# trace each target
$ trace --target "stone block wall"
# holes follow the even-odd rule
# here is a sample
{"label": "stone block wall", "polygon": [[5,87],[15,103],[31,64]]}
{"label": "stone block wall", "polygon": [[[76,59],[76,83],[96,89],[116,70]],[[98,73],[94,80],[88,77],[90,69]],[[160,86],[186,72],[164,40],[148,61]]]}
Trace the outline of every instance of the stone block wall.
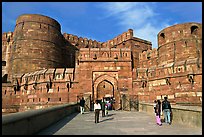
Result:
{"label": "stone block wall", "polygon": [[22,15],[17,19],[16,24],[16,26],[14,32],[14,39],[12,47],[12,57],[13,55],[11,62],[12,66],[12,70],[11,70],[13,74],[21,74],[26,73],[45,68],[64,67],[68,67],[68,63],[64,60],[64,56],[63,55],[67,52],[65,47],[65,43],[62,35],[61,32],[60,24],[56,21],[46,16],[39,15],[33,14],[24,14],[26,15]]}
{"label": "stone block wall", "polygon": [[[100,42],[93,40],[66,33],[61,34],[61,25],[55,20],[46,16],[34,14],[23,14],[17,20],[14,32],[2,33],[2,77],[3,85],[2,90],[3,110],[16,111],[23,111],[27,109],[37,109],[69,102],[77,102],[79,96],[85,95],[90,96],[92,101],[103,96],[111,96],[115,98],[117,109],[121,108],[121,96],[125,94],[134,96],[138,96],[139,101],[144,102],[152,102],[156,99],[161,99],[166,95],[174,103],[190,103],[200,105],[202,102],[202,49],[202,24],[196,23],[189,23],[179,24],[165,28],[158,33],[158,48],[152,49],[152,43],[148,41],[133,36],[133,30],[131,29],[105,42]],[[14,105],[18,109],[11,109]]]}
{"label": "stone block wall", "polygon": [[2,38],[2,62],[3,60],[2,65],[2,77],[5,77],[5,79],[1,79],[5,82],[12,80],[11,79],[11,62],[10,64],[12,57],[12,52],[13,36],[13,32],[9,32],[7,33],[3,33]]}
{"label": "stone block wall", "polygon": [[133,84],[134,90],[140,95],[140,99],[151,102],[155,99],[162,98],[167,95],[173,102],[178,103],[194,103],[201,104],[202,96],[201,98],[202,89],[201,91],[202,86],[201,82],[202,72],[202,59],[201,54],[202,34],[202,25],[198,23],[187,23],[185,24],[180,24],[169,27],[162,30],[158,35],[158,39],[159,45],[158,49],[143,51],[139,56],[139,68],[135,69],[135,78]]}

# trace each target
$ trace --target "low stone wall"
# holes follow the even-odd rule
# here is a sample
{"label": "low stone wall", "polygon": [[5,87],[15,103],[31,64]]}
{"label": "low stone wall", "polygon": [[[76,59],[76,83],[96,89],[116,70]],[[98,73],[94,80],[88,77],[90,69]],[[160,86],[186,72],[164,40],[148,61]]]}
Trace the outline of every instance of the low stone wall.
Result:
{"label": "low stone wall", "polygon": [[[197,127],[202,128],[202,107],[194,106],[183,106],[175,105],[171,105],[172,109],[172,113],[173,115],[172,120],[172,124],[177,123],[185,125],[192,127]],[[153,107],[153,103],[139,103],[139,111],[143,111],[153,116],[155,115]],[[163,113],[161,117],[163,120]]]}
{"label": "low stone wall", "polygon": [[66,116],[79,111],[79,107],[78,104],[66,104],[64,105],[56,106],[48,108],[36,110],[32,110],[23,112],[14,113],[12,114],[2,115],[2,135],[30,135],[35,134],[41,130],[45,128],[58,121]]}

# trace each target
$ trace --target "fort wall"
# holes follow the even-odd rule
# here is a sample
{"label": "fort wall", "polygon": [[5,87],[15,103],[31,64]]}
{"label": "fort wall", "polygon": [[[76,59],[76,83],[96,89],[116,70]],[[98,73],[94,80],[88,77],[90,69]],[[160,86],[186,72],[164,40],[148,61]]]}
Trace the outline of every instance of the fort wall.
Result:
{"label": "fort wall", "polygon": [[182,104],[190,103],[198,105],[202,103],[202,24],[196,23],[187,23],[174,25],[163,29],[158,34],[158,48],[152,49],[152,43],[150,42],[133,36],[133,30],[131,29],[105,42],[99,42],[95,40],[79,37],[75,35],[66,33],[62,34],[60,24],[55,20],[42,15],[32,14],[24,14],[17,19],[14,32],[2,33],[2,40],[2,108],[8,112],[23,111],[30,109],[37,109],[72,102],[77,102],[80,96],[86,96],[92,104],[95,99],[100,99],[104,96],[115,97],[116,109],[121,109],[122,105],[120,101],[123,95],[136,97],[141,102],[152,102],[156,99],[163,99],[164,96],[168,96],[169,100],[173,103]]}
{"label": "fort wall", "polygon": [[202,29],[202,25],[198,23],[188,23],[176,25],[166,28],[159,32],[158,37],[158,49],[148,50],[140,53],[139,57],[139,65],[140,67],[135,70],[136,75],[133,75],[134,79],[134,86],[135,92],[138,91],[142,98],[141,100],[151,101],[155,98],[163,98],[164,96],[168,96],[172,102],[182,103],[180,102],[190,102],[199,103],[201,98],[202,88],[200,81],[202,76],[202,59],[201,55],[202,45],[202,35],[201,31]]}
{"label": "fort wall", "polygon": [[12,52],[13,36],[13,32],[9,32],[7,33],[3,33],[2,38],[2,62],[3,60],[2,64],[3,62],[2,67],[2,78],[3,76],[2,81],[4,81],[5,82],[11,80],[11,78],[9,77],[11,74],[11,64],[10,64],[12,56]]}
{"label": "fort wall", "polygon": [[[60,26],[58,22],[55,21],[55,20],[45,16],[33,14],[26,14],[19,17],[16,22],[16,25],[14,33],[14,40],[12,48],[13,56],[11,62],[12,60],[12,73],[15,74],[21,74],[45,68],[60,67],[67,67],[66,62],[64,65],[63,58],[64,58],[61,53],[63,53],[64,48],[64,44],[63,37],[61,34]],[[29,68],[28,66],[29,63]]]}

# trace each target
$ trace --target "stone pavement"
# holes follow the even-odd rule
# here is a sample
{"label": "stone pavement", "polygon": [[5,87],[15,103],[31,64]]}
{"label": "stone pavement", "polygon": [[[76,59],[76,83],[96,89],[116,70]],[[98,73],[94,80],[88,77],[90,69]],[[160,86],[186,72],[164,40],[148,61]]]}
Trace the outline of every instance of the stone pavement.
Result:
{"label": "stone pavement", "polygon": [[98,123],[94,123],[94,112],[85,112],[85,114],[76,113],[69,116],[60,121],[44,130],[37,134],[40,135],[202,135],[202,128],[193,128],[182,125],[174,124],[173,121],[171,125],[170,125],[163,123],[163,125],[161,126],[156,125],[155,121],[156,121],[154,114],[151,116],[144,112],[128,111],[109,111],[109,113],[107,117],[102,117],[100,111],[100,119],[99,117],[100,122]]}

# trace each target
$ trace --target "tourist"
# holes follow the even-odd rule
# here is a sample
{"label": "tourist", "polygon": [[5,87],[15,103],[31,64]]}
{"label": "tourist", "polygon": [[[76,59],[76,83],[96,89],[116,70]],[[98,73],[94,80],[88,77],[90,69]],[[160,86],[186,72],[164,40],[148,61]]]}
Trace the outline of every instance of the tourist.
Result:
{"label": "tourist", "polygon": [[99,115],[101,108],[101,106],[99,102],[97,101],[99,100],[96,100],[94,105],[95,119],[95,123],[99,123]]}
{"label": "tourist", "polygon": [[105,106],[106,102],[105,104],[104,99],[103,97],[101,104],[102,113],[102,117],[105,117]]}
{"label": "tourist", "polygon": [[153,107],[154,111],[156,117],[156,110],[157,100],[154,100],[154,101]]}
{"label": "tourist", "polygon": [[156,118],[156,122],[159,126],[163,125],[161,123],[160,115],[161,117],[161,104],[160,100],[157,100],[156,103],[157,103],[155,108]]}
{"label": "tourist", "polygon": [[106,101],[105,108],[105,115],[108,116],[108,101]]}
{"label": "tourist", "polygon": [[85,101],[83,97],[82,97],[80,101],[80,113],[83,114],[84,114]]}
{"label": "tourist", "polygon": [[168,102],[167,97],[164,97],[164,101],[162,101],[162,110],[164,115],[165,123],[168,123],[170,125],[171,124],[171,120],[170,116],[171,112],[171,105],[169,101]]}
{"label": "tourist", "polygon": [[111,110],[111,104],[109,100],[107,103],[107,106],[108,110]]}
{"label": "tourist", "polygon": [[106,102],[105,107],[105,116],[108,116],[108,106]]}

